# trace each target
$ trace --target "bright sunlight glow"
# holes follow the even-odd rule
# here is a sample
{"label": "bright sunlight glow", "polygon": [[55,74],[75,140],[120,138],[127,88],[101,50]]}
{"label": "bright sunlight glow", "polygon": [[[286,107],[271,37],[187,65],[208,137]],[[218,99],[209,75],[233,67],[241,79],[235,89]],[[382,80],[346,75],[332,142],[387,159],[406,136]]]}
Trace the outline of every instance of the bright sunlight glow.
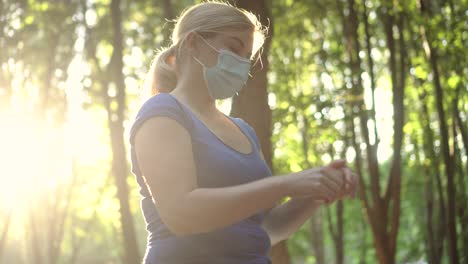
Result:
{"label": "bright sunlight glow", "polygon": [[29,199],[40,195],[54,187],[62,181],[64,177],[69,176],[66,170],[67,165],[64,159],[63,150],[60,149],[61,135],[60,131],[54,128],[46,128],[33,118],[21,113],[13,113],[10,111],[0,117],[0,159],[1,163],[0,174],[0,198],[2,208],[22,207]]}
{"label": "bright sunlight glow", "polygon": [[[73,162],[77,162],[82,166],[93,166],[98,163],[103,165],[102,160],[107,160],[109,153],[106,126],[102,126],[102,121],[106,116],[99,111],[90,112],[83,109],[83,103],[86,99],[82,84],[84,66],[81,56],[76,56],[68,68],[68,78],[64,83],[66,98],[66,110],[64,114],[65,122],[54,122],[36,112],[31,111],[26,102],[34,102],[38,94],[33,92],[25,94],[17,86],[9,108],[3,107],[0,113],[0,210],[19,209],[24,209],[32,205],[34,200],[51,194],[61,188],[70,184],[73,174]],[[17,78],[24,78],[18,74]]]}

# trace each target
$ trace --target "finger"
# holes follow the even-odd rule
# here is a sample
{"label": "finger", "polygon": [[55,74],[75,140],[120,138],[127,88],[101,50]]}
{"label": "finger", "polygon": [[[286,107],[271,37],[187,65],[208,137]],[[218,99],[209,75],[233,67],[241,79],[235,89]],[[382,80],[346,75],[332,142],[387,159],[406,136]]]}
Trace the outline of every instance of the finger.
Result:
{"label": "finger", "polygon": [[339,194],[339,199],[341,199],[345,197],[349,194],[350,182],[349,184],[350,178],[350,172],[344,168],[341,169],[334,172],[336,173],[332,176],[332,179],[340,185]]}
{"label": "finger", "polygon": [[324,171],[327,176],[328,174],[328,177],[327,178],[332,181],[338,186],[339,186],[338,192],[342,193],[344,190],[345,179],[344,178],[344,172],[340,169],[338,169],[326,168]]}
{"label": "finger", "polygon": [[354,184],[353,179],[352,171],[348,168],[347,167],[343,169],[345,176],[345,192],[349,194],[352,189]]}
{"label": "finger", "polygon": [[317,188],[318,191],[322,197],[324,197],[327,203],[332,201],[335,199],[336,195],[336,191],[335,191],[333,186],[328,183],[326,179],[328,177],[326,176],[322,177],[321,176],[319,183],[319,188]]}
{"label": "finger", "polygon": [[350,172],[348,168],[342,168],[341,170],[344,175],[344,186],[345,190],[349,189],[350,183],[351,185],[351,179],[352,181],[351,177]]}
{"label": "finger", "polygon": [[336,196],[335,192],[332,190],[326,185],[322,185],[320,189],[320,194],[321,192],[322,197],[324,197],[326,202],[328,203],[334,200]]}
{"label": "finger", "polygon": [[343,185],[342,187],[342,182],[336,180],[336,175],[338,171],[338,170],[327,167],[322,170],[323,177],[321,177],[321,181],[325,184],[337,195],[342,191]]}
{"label": "finger", "polygon": [[346,160],[342,159],[338,160],[335,160],[329,163],[327,166],[328,167],[337,168],[335,169],[341,168],[345,166],[346,166]]}
{"label": "finger", "polygon": [[358,178],[356,174],[354,174],[351,170],[351,184],[350,188],[348,192],[349,197],[352,198],[356,198],[357,191],[358,185]]}
{"label": "finger", "polygon": [[334,180],[333,179],[333,174],[337,173],[328,168],[322,171],[323,177],[320,178],[321,182],[330,188],[330,190],[334,193],[339,193],[342,188],[342,186]]}
{"label": "finger", "polygon": [[339,170],[325,170],[325,175],[327,176],[322,179],[324,185],[328,186],[332,191],[333,193],[333,200],[337,200],[341,199],[347,195],[345,191],[343,177],[343,173]]}

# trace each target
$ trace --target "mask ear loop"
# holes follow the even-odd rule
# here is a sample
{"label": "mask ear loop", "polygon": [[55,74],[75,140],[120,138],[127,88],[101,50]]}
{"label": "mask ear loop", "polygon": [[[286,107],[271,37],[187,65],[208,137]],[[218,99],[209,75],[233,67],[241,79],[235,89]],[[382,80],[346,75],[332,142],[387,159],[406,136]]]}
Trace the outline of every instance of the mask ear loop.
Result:
{"label": "mask ear loop", "polygon": [[214,50],[219,53],[220,53],[220,50],[217,49],[213,46],[202,36],[197,32],[193,32],[196,34],[209,46]]}
{"label": "mask ear loop", "polygon": [[[223,53],[222,50],[218,49],[217,49],[211,44],[202,36],[197,32],[193,32],[196,34],[209,46],[219,54]],[[228,50],[224,50],[226,51],[237,58],[238,59],[242,61],[251,63],[251,60],[240,56],[239,55],[232,52]]]}
{"label": "mask ear loop", "polygon": [[[218,57],[221,52],[210,44],[202,35],[195,31],[193,31],[193,33],[199,36],[207,45],[218,53]],[[192,56],[194,59],[195,60],[201,65],[206,68],[207,68],[206,65],[205,65],[198,59],[196,57],[192,55]]]}
{"label": "mask ear loop", "polygon": [[[222,52],[214,47],[202,36],[197,32],[195,31],[193,31],[193,33],[198,35],[204,42],[219,54],[223,53]],[[245,62],[249,62],[251,66],[251,60],[249,59],[244,58],[238,55],[233,53],[233,55],[237,57],[241,60]],[[194,56],[192,54],[193,59],[195,60],[201,65],[206,68],[207,68],[201,61]],[[253,77],[249,69],[248,75],[250,76],[248,77]],[[263,68],[263,64],[260,57],[260,60],[262,68]],[[245,81],[244,86],[248,84]],[[237,97],[238,96],[238,92],[236,92]],[[231,51],[230,53],[232,53]]]}
{"label": "mask ear loop", "polygon": [[192,58],[200,64],[201,66],[206,67],[201,61],[194,56],[192,54]]}

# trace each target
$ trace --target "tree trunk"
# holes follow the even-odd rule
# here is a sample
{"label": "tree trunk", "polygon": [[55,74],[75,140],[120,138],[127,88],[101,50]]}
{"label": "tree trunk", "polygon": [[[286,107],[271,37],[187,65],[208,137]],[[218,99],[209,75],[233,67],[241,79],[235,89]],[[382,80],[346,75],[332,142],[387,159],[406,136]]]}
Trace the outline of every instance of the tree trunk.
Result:
{"label": "tree trunk", "polygon": [[43,263],[43,258],[41,252],[41,246],[40,239],[37,226],[37,219],[34,208],[31,201],[30,208],[28,217],[29,224],[30,240],[32,257],[33,261],[31,262],[39,264]]}
{"label": "tree trunk", "polygon": [[310,238],[312,246],[312,251],[314,252],[315,260],[317,264],[325,264],[325,255],[323,235],[323,223],[322,208],[317,208],[316,211],[310,220],[311,236]]}
{"label": "tree trunk", "polygon": [[374,124],[373,126],[373,130],[375,141],[374,145],[375,147],[375,153],[378,150],[379,138],[377,130],[377,124],[375,106],[375,83],[374,62],[373,57],[371,51],[372,50],[371,43],[371,38],[370,27],[368,19],[367,9],[366,5],[366,1],[364,0],[363,7],[363,19],[365,31],[366,46],[366,50],[368,61],[368,69],[370,80],[371,96],[372,106],[370,110],[371,118]]}
{"label": "tree trunk", "polygon": [[[463,163],[461,157],[461,151],[458,146],[457,140],[456,140],[458,132],[456,122],[452,122],[452,128],[453,134],[452,139],[452,143],[454,150],[454,166],[456,171],[458,175],[457,180],[458,180],[457,185],[459,186],[460,192],[457,193],[457,201],[459,201],[458,205],[456,209],[457,216],[459,220],[459,223],[467,223],[468,221],[467,209],[468,203],[467,204],[468,197],[466,192],[464,178]],[[466,229],[462,229],[460,233],[461,241],[461,246],[466,255],[468,253],[468,232]],[[454,121],[458,113],[454,111],[457,109],[456,105],[458,102],[456,97],[453,103],[454,107],[453,116]]]}
{"label": "tree trunk", "polygon": [[[429,165],[424,165],[424,170],[427,172],[428,178],[426,186],[428,197],[426,201],[427,219],[427,230],[429,238],[429,250],[428,255],[431,263],[440,263],[443,252],[443,246],[445,238],[446,229],[445,204],[445,200],[439,166],[440,163],[439,158],[435,151],[434,141],[435,141],[433,132],[430,128],[430,117],[426,99],[427,95],[421,82],[416,81],[421,88],[422,92],[419,92],[418,96],[421,103],[421,121],[426,128],[423,133],[423,137],[424,153],[431,162]],[[437,194],[437,204],[438,214],[436,218],[434,218],[435,212],[433,212],[433,207],[432,200],[435,194]],[[433,176],[436,181],[436,189],[432,188]],[[434,223],[438,218],[438,222]],[[431,233],[433,234],[431,239]]]}
{"label": "tree trunk", "polygon": [[5,247],[8,235],[9,227],[13,211],[12,209],[9,209],[5,216],[3,220],[4,224],[1,230],[0,243],[0,260],[2,259],[3,255],[3,250]]}
{"label": "tree trunk", "polygon": [[117,188],[117,196],[120,206],[120,211],[121,229],[123,235],[124,259],[124,263],[139,263],[140,259],[131,210],[129,202],[129,194],[127,182],[128,170],[124,140],[124,135],[123,122],[125,118],[126,99],[125,86],[123,72],[123,48],[122,23],[120,4],[120,0],[112,0],[110,7],[112,22],[113,38],[112,43],[113,47],[113,51],[109,67],[113,84],[115,85],[117,92],[115,100],[116,106],[115,110],[108,108],[108,123],[111,137],[112,159],[112,171],[114,175]]}
{"label": "tree trunk", "polygon": [[[403,99],[405,83],[405,71],[403,29],[403,21],[400,13],[400,20],[395,22],[397,9],[391,1],[384,3],[387,7],[385,13],[380,15],[383,19],[387,44],[390,54],[389,65],[393,90],[394,134],[393,157],[385,193],[381,193],[381,184],[377,151],[377,144],[371,144],[367,124],[369,119],[366,106],[363,97],[364,93],[361,76],[362,72],[361,65],[361,60],[359,56],[360,46],[358,32],[358,17],[354,0],[347,0],[346,12],[341,0],[336,0],[339,13],[342,18],[345,41],[352,81],[352,93],[351,114],[359,117],[359,121],[361,137],[366,146],[367,164],[370,176],[370,200],[368,201],[364,190],[359,193],[364,203],[373,235],[376,253],[380,263],[387,264],[395,264],[396,244],[399,227],[400,205],[401,159],[401,150],[403,134],[404,116],[404,108]],[[398,27],[400,41],[396,43],[394,36],[394,27]],[[353,143],[356,153],[360,153],[360,147],[354,136]],[[365,189],[365,184],[362,180],[361,184]],[[397,43],[400,49],[397,51]]]}
{"label": "tree trunk", "polygon": [[344,216],[344,206],[343,201],[339,201],[336,205],[337,215],[337,236],[336,241],[337,239],[336,246],[336,264],[343,264],[344,262]]}
{"label": "tree trunk", "polygon": [[[0,71],[0,113],[2,113],[9,108],[11,93],[11,84],[9,78],[7,79],[6,75],[8,75],[3,71],[7,71],[3,67]],[[0,30],[0,47],[6,47],[6,39],[4,34],[4,30]],[[0,16],[3,17],[6,12],[4,4],[4,1],[0,1]],[[0,52],[0,60],[2,66],[6,60],[5,51]],[[6,28],[7,20],[5,19],[0,19],[0,28]]]}
{"label": "tree trunk", "polygon": [[456,223],[456,214],[455,210],[456,206],[456,191],[454,183],[454,169],[453,158],[450,153],[449,144],[449,139],[447,123],[445,112],[443,105],[443,93],[439,78],[439,73],[437,67],[436,53],[433,51],[430,59],[432,68],[434,75],[434,85],[436,97],[436,105],[439,122],[439,127],[441,134],[442,151],[445,165],[445,172],[447,176],[447,209],[448,237],[449,255],[452,263],[454,264],[459,263],[457,246]]}
{"label": "tree trunk", "polygon": [[238,96],[233,96],[231,115],[243,118],[255,129],[261,145],[265,159],[272,169],[272,151],[271,142],[272,124],[271,126],[272,118],[271,110],[268,104],[267,73],[269,66],[267,55],[268,55],[272,37],[272,26],[270,12],[264,0],[255,1],[243,0],[234,1],[238,7],[243,8],[250,11],[259,17],[262,25],[270,25],[268,37],[265,40],[263,52],[261,58],[262,63],[258,63],[251,69],[252,77],[248,81],[246,86],[240,91]]}
{"label": "tree trunk", "polygon": [[463,84],[461,82],[457,88],[457,96],[456,98],[454,108],[455,106],[454,113],[454,119],[460,132],[462,139],[465,155],[468,155],[468,134],[466,128],[466,123],[462,121],[462,119],[460,115],[460,111],[458,107],[458,103],[459,99],[458,99],[463,88]]}
{"label": "tree trunk", "polygon": [[[310,240],[312,247],[312,252],[314,252],[315,259],[317,264],[325,264],[325,251],[323,231],[323,217],[322,208],[319,207],[309,220],[310,222],[311,233]],[[302,144],[302,149],[304,157],[304,168],[310,168],[314,166],[310,163],[309,150],[309,143],[308,139],[309,132],[310,122],[306,114],[301,114],[301,119],[296,118],[296,120],[303,120],[303,124],[299,126],[300,128]],[[302,93],[298,96],[302,97],[304,95]]]}
{"label": "tree trunk", "polygon": [[[423,25],[420,29],[427,57],[433,74],[434,88],[439,124],[439,128],[441,135],[441,147],[447,181],[447,220],[448,242],[448,248],[451,264],[459,264],[457,243],[456,224],[456,191],[454,181],[454,167],[453,158],[450,152],[448,128],[445,110],[443,105],[444,101],[444,95],[440,79],[440,75],[438,65],[438,57],[437,50],[433,47],[429,33]],[[430,16],[430,11],[423,1],[421,0],[421,11],[423,15]]]}
{"label": "tree trunk", "polygon": [[334,243],[335,249],[335,264],[344,264],[344,234],[343,230],[344,226],[343,220],[343,214],[344,208],[342,199],[336,203],[336,227],[333,221],[331,215],[330,209],[327,210],[327,215],[330,234]]}
{"label": "tree trunk", "polygon": [[[237,6],[252,12],[260,18],[262,25],[270,25],[269,31],[269,35],[265,40],[263,53],[261,57],[262,62],[255,65],[251,70],[253,77],[249,79],[246,86],[240,91],[238,96],[233,97],[231,115],[242,118],[252,126],[255,130],[259,139],[265,159],[268,165],[272,170],[274,175],[272,163],[272,149],[271,142],[272,124],[271,126],[272,119],[271,110],[268,105],[267,76],[269,65],[267,57],[272,37],[272,27],[270,11],[266,0],[258,0],[254,1],[246,0],[231,1]],[[291,262],[285,240],[272,247],[270,254],[273,264],[288,264]]]}

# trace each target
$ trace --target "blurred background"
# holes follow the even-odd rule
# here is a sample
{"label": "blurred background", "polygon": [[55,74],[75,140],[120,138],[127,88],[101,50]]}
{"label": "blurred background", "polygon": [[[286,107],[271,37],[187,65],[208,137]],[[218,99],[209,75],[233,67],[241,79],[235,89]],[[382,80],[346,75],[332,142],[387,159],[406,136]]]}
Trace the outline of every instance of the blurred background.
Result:
{"label": "blurred background", "polygon": [[[217,101],[223,112],[242,118],[254,127],[260,139],[264,155],[276,176],[325,164],[334,159],[345,158],[353,169],[361,175],[361,188],[357,200],[346,200],[321,209],[292,237],[272,248],[271,254],[274,264],[305,263],[468,263],[468,162],[467,114],[468,108],[468,0],[239,0],[231,2],[254,13],[270,28],[261,63],[255,65],[247,87],[236,98]],[[173,20],[185,8],[200,1],[178,0],[2,0],[0,7],[0,263],[139,263],[144,253],[146,240],[145,226],[140,212],[138,188],[130,171],[129,158],[128,130],[141,103],[140,86],[156,50],[168,44]]]}

